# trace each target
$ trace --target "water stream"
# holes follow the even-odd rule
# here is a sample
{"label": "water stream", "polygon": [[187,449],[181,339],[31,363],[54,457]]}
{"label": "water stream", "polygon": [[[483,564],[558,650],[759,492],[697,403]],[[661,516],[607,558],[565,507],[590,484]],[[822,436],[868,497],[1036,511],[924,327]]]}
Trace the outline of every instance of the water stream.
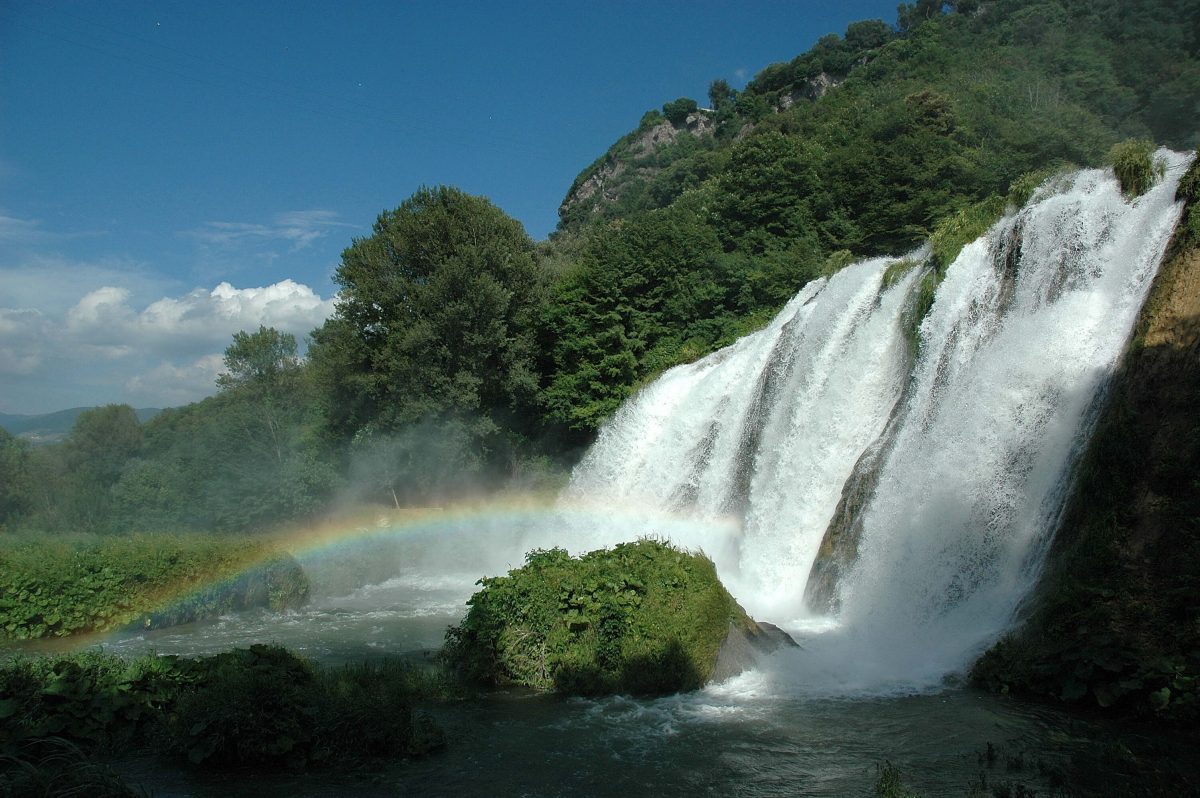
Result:
{"label": "water stream", "polygon": [[[898,266],[899,259],[868,259],[806,286],[766,328],[696,363],[672,369],[632,398],[603,429],[558,501],[550,505],[514,505],[406,527],[393,535],[302,556],[317,584],[349,562],[371,563],[372,583],[323,589],[309,608],[284,614],[248,613],[172,629],[115,635],[103,645],[120,653],[205,653],[272,640],[332,663],[433,649],[460,615],[477,579],[521,564],[525,551],[557,545],[579,552],[650,534],[711,555],[724,582],[751,614],[789,629],[802,645],[753,671],[695,694],[641,702],[622,698],[582,701],[513,693],[473,705],[438,709],[454,743],[447,753],[388,775],[404,788],[466,794],[846,795],[866,793],[883,758],[901,761],[928,795],[963,795],[984,764],[977,754],[990,740],[1010,752],[1065,750],[1100,732],[1053,712],[975,693],[957,685],[964,668],[1005,628],[1035,579],[1069,485],[1070,474],[1178,216],[1173,190],[1186,159],[1164,151],[1169,178],[1132,204],[1121,197],[1112,175],[1092,169],[1050,182],[1023,210],[1007,215],[952,262],[914,339],[904,329],[925,270]],[[848,481],[868,488],[854,510],[857,556],[841,564],[832,607],[809,608],[804,591]],[[162,791],[209,789],[194,780]],[[1027,782],[1046,786],[1045,776],[1021,770]]]}

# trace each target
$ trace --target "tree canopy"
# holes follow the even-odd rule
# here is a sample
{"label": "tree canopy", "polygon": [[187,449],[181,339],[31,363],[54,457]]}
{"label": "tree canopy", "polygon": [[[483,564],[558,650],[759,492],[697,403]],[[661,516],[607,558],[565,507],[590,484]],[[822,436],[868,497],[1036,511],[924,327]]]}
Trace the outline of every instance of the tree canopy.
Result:
{"label": "tree canopy", "polygon": [[537,398],[535,323],[543,293],[533,245],[522,226],[487,200],[450,187],[422,188],[394,210],[380,214],[369,237],[357,239],[344,252],[335,279],[341,289],[336,314],[315,333],[311,356],[324,391],[331,425],[341,435],[393,433],[409,423],[438,418],[468,422],[480,440],[486,440],[515,417],[531,411]]}

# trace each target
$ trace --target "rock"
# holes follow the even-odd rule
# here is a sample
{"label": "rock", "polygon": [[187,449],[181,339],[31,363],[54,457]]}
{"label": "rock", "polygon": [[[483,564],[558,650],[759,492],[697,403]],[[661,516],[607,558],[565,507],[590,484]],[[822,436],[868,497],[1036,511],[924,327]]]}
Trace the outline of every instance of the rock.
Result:
{"label": "rock", "polygon": [[750,620],[748,624],[740,625],[732,620],[729,625],[728,633],[718,652],[717,659],[708,683],[719,683],[757,666],[764,657],[776,651],[780,648],[800,647],[787,632],[772,624]]}

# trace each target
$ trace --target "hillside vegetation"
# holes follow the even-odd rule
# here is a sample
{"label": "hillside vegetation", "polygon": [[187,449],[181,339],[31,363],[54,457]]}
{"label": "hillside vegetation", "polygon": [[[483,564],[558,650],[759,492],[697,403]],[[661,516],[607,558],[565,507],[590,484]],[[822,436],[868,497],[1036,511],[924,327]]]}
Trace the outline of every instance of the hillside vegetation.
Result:
{"label": "hillside vegetation", "polygon": [[425,505],[496,485],[549,486],[629,393],[671,365],[696,359],[763,323],[804,284],[865,255],[903,252],[932,237],[938,261],[1045,174],[1069,164],[1101,165],[1115,143],[1134,138],[1180,147],[1194,146],[1200,125],[1197,9],[1184,0],[1005,0],[902,4],[895,24],[869,19],[827,36],[790,62],[767,66],[740,91],[717,79],[703,102],[682,96],[651,112],[575,180],[562,206],[560,228],[545,242],[533,242],[515,221],[486,199],[447,186],[423,189],[379,217],[370,235],[349,243],[336,274],[344,301],[314,336],[308,360],[298,359],[295,339],[267,328],[237,334],[216,396],[141,423],[131,409],[115,405],[82,413],[64,444],[39,447],[0,433],[0,529],[54,532],[209,531],[241,533],[318,515],[338,501]]}

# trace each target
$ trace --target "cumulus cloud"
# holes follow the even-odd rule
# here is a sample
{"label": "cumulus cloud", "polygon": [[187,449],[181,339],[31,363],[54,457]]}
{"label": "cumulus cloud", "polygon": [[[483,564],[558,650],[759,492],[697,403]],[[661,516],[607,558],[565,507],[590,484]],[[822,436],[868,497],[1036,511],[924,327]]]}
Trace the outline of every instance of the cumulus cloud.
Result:
{"label": "cumulus cloud", "polygon": [[256,329],[261,325],[292,333],[299,339],[323,322],[333,312],[334,300],[321,298],[308,286],[287,279],[268,286],[239,289],[225,281],[210,290],[197,289],[179,297],[162,297],[138,312],[129,302],[129,291],[108,285],[85,294],[65,315],[65,330],[82,345],[148,351],[170,356],[189,356],[219,344],[223,349],[235,331]]}
{"label": "cumulus cloud", "polygon": [[[224,351],[235,332],[267,326],[295,335],[300,343],[334,311],[334,299],[324,299],[309,287],[289,279],[265,286],[238,288],[227,282],[175,296],[165,296],[150,302],[138,301],[129,288],[109,284],[84,291],[67,309],[56,312],[26,307],[0,308],[0,384],[6,384],[5,411],[40,412],[80,404],[125,401],[138,405],[171,405],[190,402],[212,393]],[[75,391],[92,391],[86,397],[62,397],[64,385]]]}
{"label": "cumulus cloud", "polygon": [[108,258],[90,261],[82,261],[57,255],[40,254],[21,258],[12,263],[0,263],[0,305],[10,308],[36,308],[50,315],[58,315],[76,303],[85,293],[107,286],[122,286],[131,291],[130,301],[145,302],[180,289],[176,281],[152,272],[139,262],[120,258]]}

